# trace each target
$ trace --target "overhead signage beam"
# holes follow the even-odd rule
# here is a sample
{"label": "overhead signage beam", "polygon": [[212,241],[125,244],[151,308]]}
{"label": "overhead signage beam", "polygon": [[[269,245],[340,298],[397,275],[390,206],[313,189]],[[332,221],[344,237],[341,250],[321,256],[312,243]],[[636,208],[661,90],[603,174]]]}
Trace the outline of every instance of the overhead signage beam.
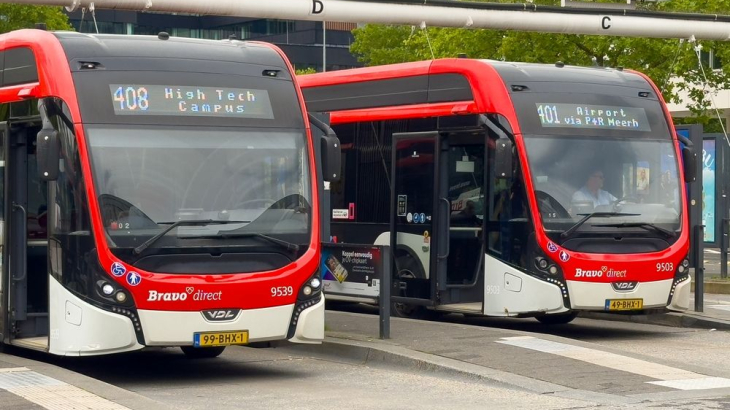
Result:
{"label": "overhead signage beam", "polygon": [[255,0],[96,0],[0,0],[0,3],[30,4],[64,6],[71,10],[83,7],[90,8],[187,13],[210,15],[298,20],[393,24],[425,26],[475,28],[594,35],[664,38],[678,38],[727,41],[730,37],[730,17],[724,16],[675,13],[658,13],[622,10],[589,10],[561,9],[557,7],[542,7],[532,4],[499,4],[444,1],[429,2],[425,4],[340,0],[268,0],[264,2]]}

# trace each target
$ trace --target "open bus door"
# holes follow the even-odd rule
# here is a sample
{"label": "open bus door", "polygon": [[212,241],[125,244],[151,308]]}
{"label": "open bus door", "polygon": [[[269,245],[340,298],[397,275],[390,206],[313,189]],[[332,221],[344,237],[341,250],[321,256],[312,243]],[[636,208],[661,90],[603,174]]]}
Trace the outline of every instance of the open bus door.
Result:
{"label": "open bus door", "polygon": [[487,207],[485,201],[485,133],[480,130],[444,133],[436,132],[400,133],[393,134],[392,187],[391,247],[395,262],[393,280],[394,314],[404,316],[413,316],[417,306],[431,306],[439,310],[479,313],[483,311],[484,285],[484,211]]}
{"label": "open bus door", "polygon": [[5,220],[5,183],[5,165],[8,129],[6,121],[0,124],[0,184],[3,184],[0,188],[0,195],[3,195],[0,199],[0,350],[3,343],[8,343],[9,339],[8,324],[9,324],[8,309],[8,295],[9,283],[7,271],[7,247],[5,247],[7,231]]}
{"label": "open bus door", "polygon": [[35,138],[41,124],[37,116],[0,123],[0,130],[2,134],[3,160],[3,211],[4,227],[3,231],[2,290],[2,342],[45,351],[48,347],[49,326],[48,321],[48,293],[46,216],[47,202],[47,184],[39,179],[36,169],[35,150]]}

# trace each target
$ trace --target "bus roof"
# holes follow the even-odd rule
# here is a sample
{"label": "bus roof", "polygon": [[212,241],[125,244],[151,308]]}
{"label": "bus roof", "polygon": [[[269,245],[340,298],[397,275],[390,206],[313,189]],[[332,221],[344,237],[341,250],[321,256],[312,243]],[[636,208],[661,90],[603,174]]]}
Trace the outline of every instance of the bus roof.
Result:
{"label": "bus roof", "polygon": [[[218,61],[224,61],[240,63],[254,63],[266,66],[274,66],[286,69],[286,64],[281,55],[273,46],[264,43],[226,40],[218,41],[174,37],[127,35],[87,34],[72,32],[53,32],[63,47],[70,62],[81,59],[94,59],[114,57],[126,58],[158,58],[163,57],[175,59]],[[132,59],[121,65],[133,66],[136,62]],[[241,52],[230,52],[237,49]]]}
{"label": "bus roof", "polygon": [[353,69],[298,76],[309,111],[338,113],[333,116],[332,123],[393,118],[411,118],[429,116],[497,112],[496,107],[514,92],[521,91],[526,87],[533,91],[554,92],[585,92],[615,94],[635,94],[637,89],[654,94],[652,86],[642,75],[626,70],[597,67],[583,67],[543,64],[517,63],[488,60],[460,59],[439,59],[433,60]]}

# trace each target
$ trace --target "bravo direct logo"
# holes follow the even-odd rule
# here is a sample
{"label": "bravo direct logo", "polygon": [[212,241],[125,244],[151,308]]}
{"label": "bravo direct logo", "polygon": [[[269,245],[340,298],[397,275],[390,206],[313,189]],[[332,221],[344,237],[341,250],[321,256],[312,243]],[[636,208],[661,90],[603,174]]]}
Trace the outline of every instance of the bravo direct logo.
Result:
{"label": "bravo direct logo", "polygon": [[620,270],[615,270],[606,266],[602,266],[600,270],[588,270],[576,268],[575,278],[598,278],[602,277],[613,278],[626,278],[627,270],[618,271]]}
{"label": "bravo direct logo", "polygon": [[214,292],[206,292],[202,290],[198,290],[196,291],[194,287],[187,287],[185,292],[159,292],[155,290],[149,290],[147,302],[159,302],[186,301],[189,297],[194,301],[218,301],[222,300],[222,291]]}

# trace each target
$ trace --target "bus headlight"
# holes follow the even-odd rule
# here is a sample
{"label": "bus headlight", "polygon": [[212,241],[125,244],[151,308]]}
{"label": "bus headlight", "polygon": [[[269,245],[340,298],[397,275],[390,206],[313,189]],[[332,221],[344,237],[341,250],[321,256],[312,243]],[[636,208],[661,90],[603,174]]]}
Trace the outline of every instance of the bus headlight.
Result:
{"label": "bus headlight", "polygon": [[312,289],[309,285],[305,285],[302,291],[305,296],[310,296],[312,293]]}
{"label": "bus headlight", "polygon": [[321,284],[321,280],[319,278],[315,277],[310,282],[311,287],[315,289],[317,289],[319,288]]}
{"label": "bus headlight", "polygon": [[111,284],[107,283],[106,283],[102,285],[102,293],[108,296],[114,293],[114,288]]}
{"label": "bus headlight", "polygon": [[116,302],[123,303],[127,300],[127,297],[125,293],[121,291],[115,295]]}

